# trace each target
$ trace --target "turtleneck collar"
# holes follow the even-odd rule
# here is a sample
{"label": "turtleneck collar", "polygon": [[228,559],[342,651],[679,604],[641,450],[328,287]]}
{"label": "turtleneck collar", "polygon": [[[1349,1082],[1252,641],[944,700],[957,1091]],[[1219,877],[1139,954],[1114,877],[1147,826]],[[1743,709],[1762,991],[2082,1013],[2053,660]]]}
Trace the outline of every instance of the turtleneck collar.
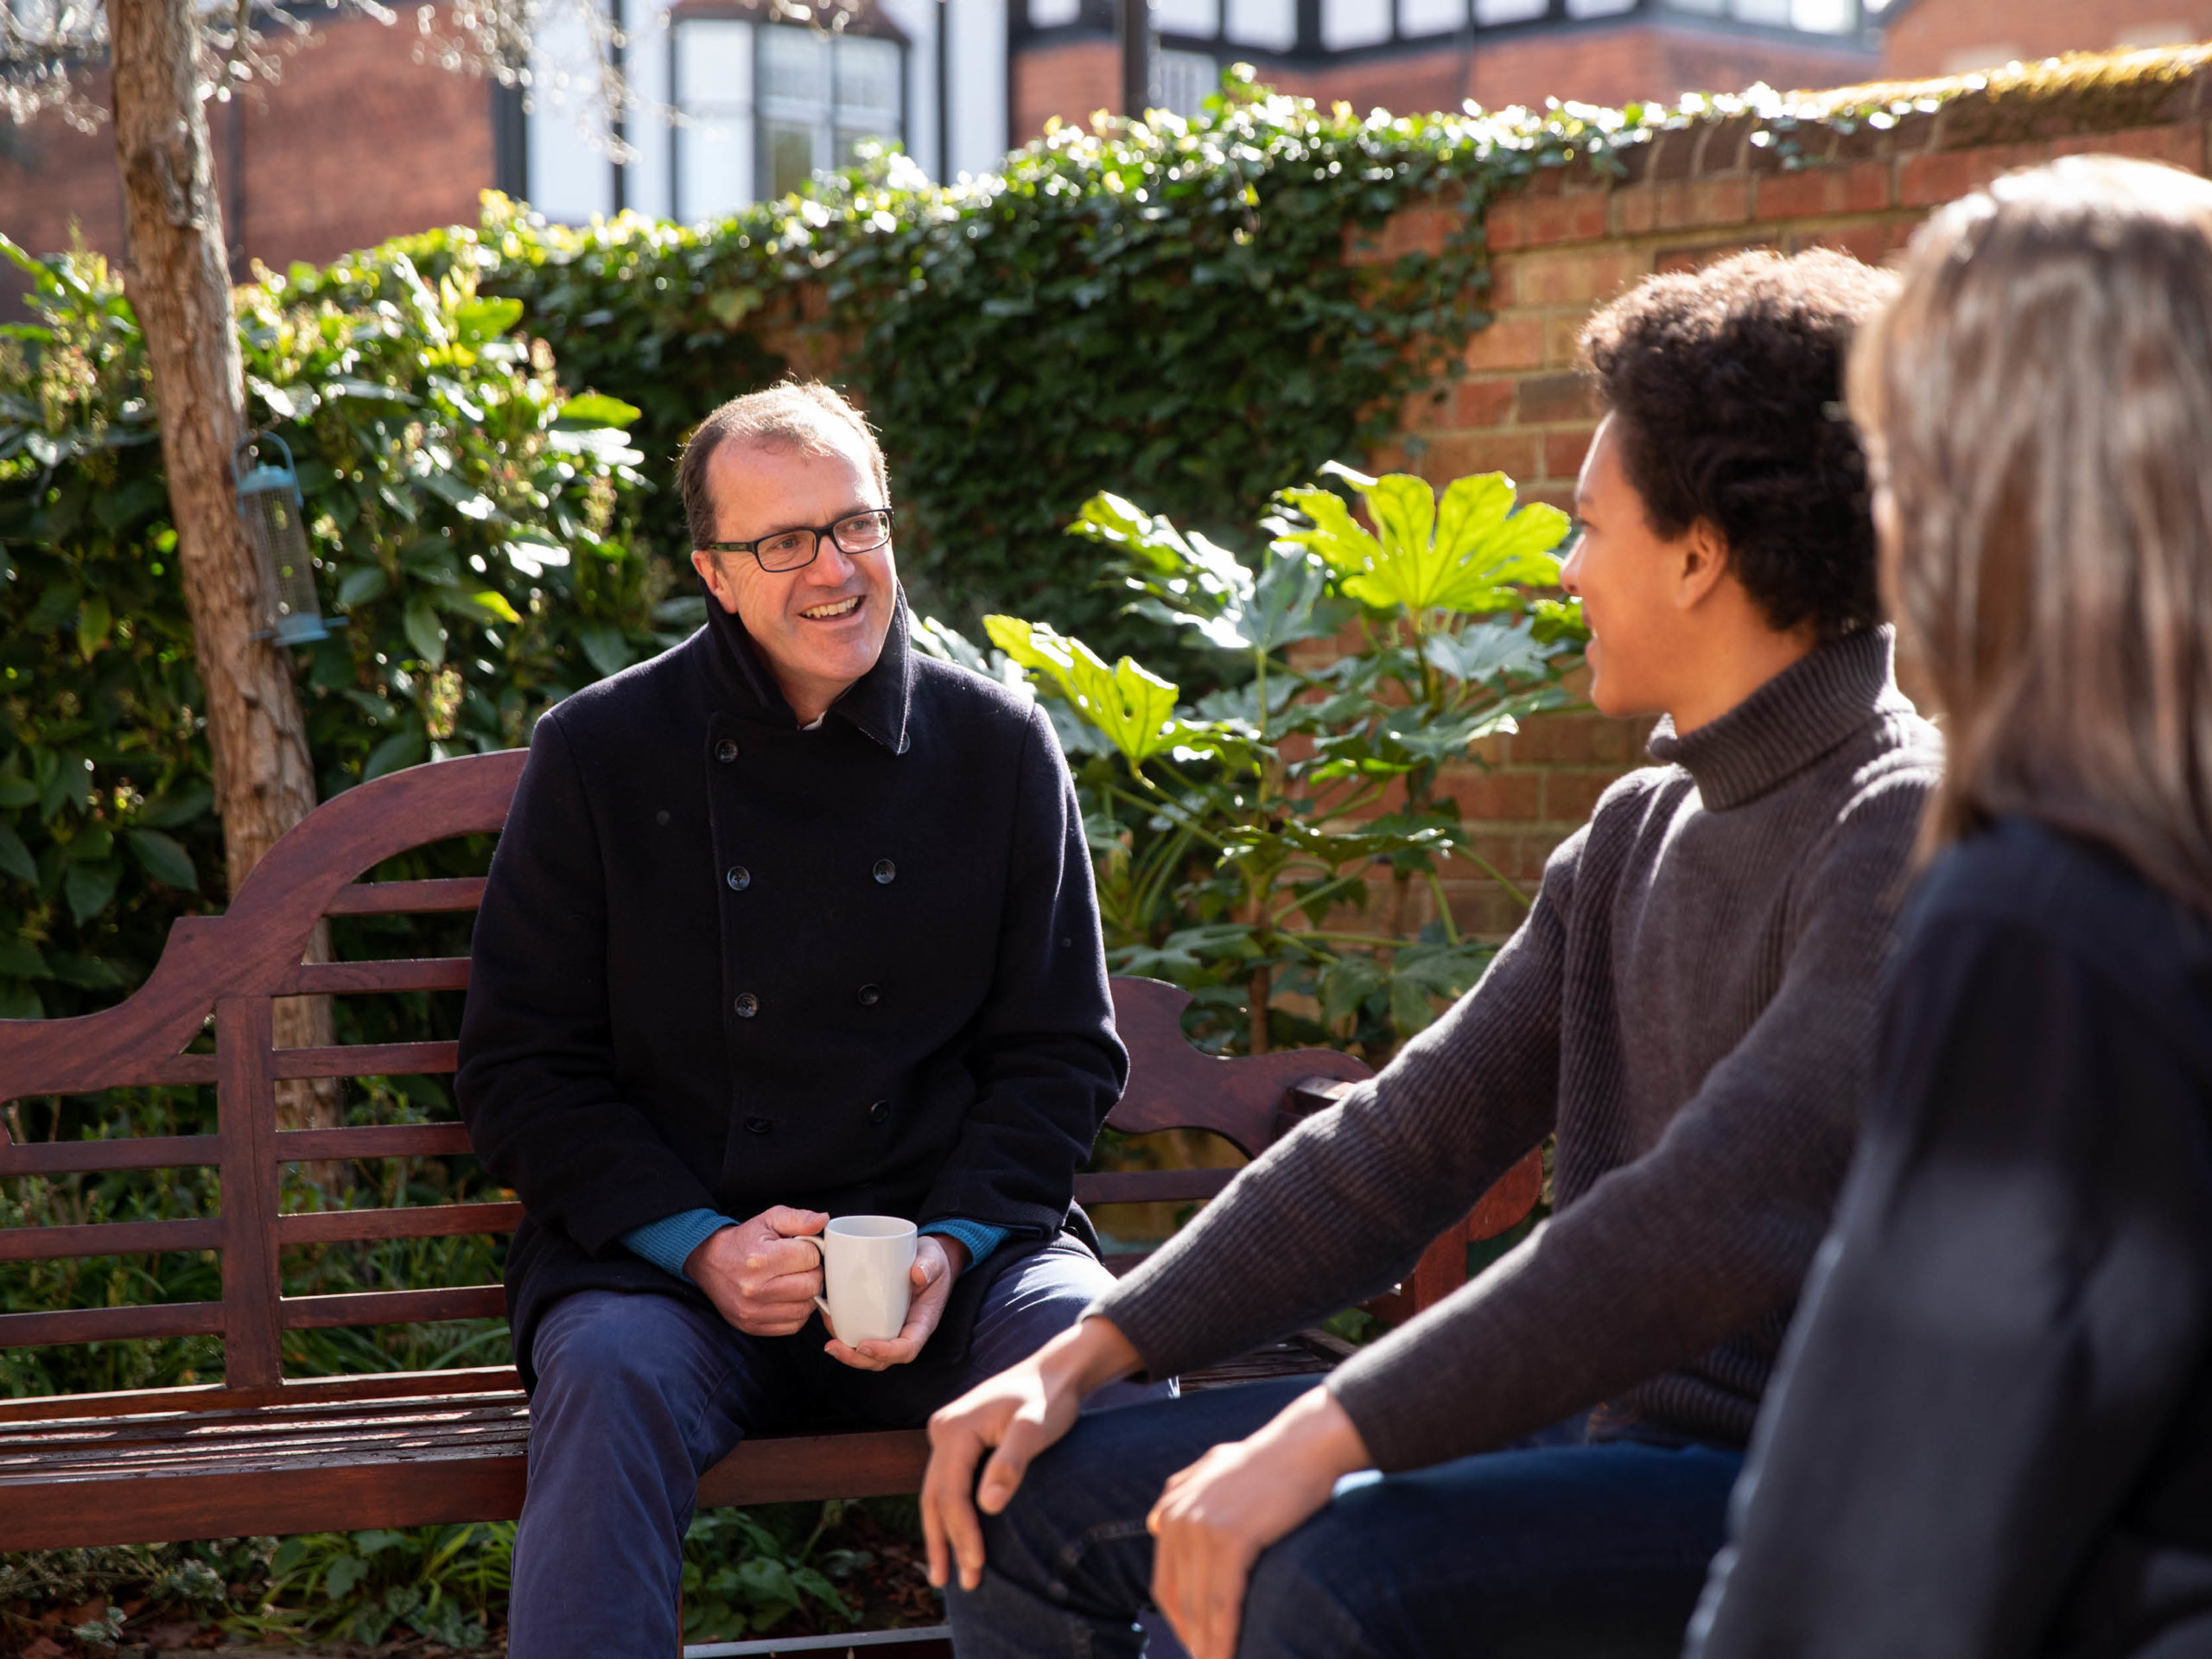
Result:
{"label": "turtleneck collar", "polygon": [[1894,686],[1893,672],[1894,630],[1886,625],[1857,631],[1818,647],[1716,719],[1682,737],[1675,734],[1670,717],[1662,716],[1647,746],[1654,760],[1682,766],[1694,779],[1706,808],[1724,810],[1755,799],[1813,762],[1880,714],[1910,711],[1910,704]]}
{"label": "turtleneck collar", "polygon": [[[906,753],[910,743],[908,727],[913,668],[909,638],[909,613],[902,588],[894,588],[894,612],[875,664],[842,694],[827,712],[859,730],[893,753]],[[758,646],[739,617],[725,610],[702,582],[715,677],[734,712],[746,718],[796,730],[799,725]]]}

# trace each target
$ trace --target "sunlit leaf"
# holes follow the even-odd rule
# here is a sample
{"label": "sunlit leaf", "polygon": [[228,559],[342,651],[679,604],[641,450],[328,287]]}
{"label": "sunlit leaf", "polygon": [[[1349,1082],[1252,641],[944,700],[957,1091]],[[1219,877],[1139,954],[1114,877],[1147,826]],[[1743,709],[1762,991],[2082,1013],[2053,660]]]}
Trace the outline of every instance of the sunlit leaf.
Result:
{"label": "sunlit leaf", "polygon": [[605,394],[588,392],[568,399],[556,411],[555,425],[561,429],[573,431],[601,428],[627,429],[640,418],[642,411],[636,406]]}
{"label": "sunlit leaf", "polygon": [[1124,656],[1110,669],[1081,640],[1062,636],[1047,626],[1001,614],[983,619],[988,636],[1016,663],[1045,674],[1090,721],[1104,733],[1134,766],[1177,747],[1210,747],[1213,734],[1174,718],[1179,688]]}

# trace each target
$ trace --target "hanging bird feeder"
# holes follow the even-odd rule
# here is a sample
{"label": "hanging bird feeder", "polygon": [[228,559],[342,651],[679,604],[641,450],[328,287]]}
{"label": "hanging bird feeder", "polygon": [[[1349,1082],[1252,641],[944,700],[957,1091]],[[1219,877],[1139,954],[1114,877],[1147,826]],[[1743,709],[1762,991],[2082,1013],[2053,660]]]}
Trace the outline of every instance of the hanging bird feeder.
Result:
{"label": "hanging bird feeder", "polygon": [[[232,467],[243,528],[260,571],[266,626],[251,637],[273,639],[281,646],[303,645],[328,638],[328,626],[321,615],[314,575],[314,563],[306,535],[303,503],[289,447],[273,434],[256,433],[242,440],[233,452]],[[272,450],[282,461],[268,458]]]}

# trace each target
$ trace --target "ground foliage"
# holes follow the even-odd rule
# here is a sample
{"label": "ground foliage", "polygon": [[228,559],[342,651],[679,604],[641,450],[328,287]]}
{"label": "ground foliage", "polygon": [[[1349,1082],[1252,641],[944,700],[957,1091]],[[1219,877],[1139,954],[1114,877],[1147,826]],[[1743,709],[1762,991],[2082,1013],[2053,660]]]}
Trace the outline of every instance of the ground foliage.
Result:
{"label": "ground foliage", "polygon": [[[427,1655],[503,1649],[515,1522],[499,1522],[0,1554],[0,1653],[98,1654],[203,1649],[250,1639],[300,1648]],[[941,1621],[941,1602],[922,1573],[913,1500],[892,1498],[702,1510],[693,1518],[683,1548],[684,1637],[689,1642],[740,1639],[772,1631],[791,1637]]]}

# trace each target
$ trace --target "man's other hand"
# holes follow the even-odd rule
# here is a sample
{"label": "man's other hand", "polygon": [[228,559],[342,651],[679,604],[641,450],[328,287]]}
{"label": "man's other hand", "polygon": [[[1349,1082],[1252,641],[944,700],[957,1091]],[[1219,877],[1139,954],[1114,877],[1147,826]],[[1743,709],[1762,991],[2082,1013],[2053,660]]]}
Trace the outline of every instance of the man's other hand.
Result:
{"label": "man's other hand", "polygon": [[798,1242],[803,1236],[820,1234],[830,1218],[827,1214],[777,1205],[738,1225],[721,1228],[695,1249],[683,1265],[687,1274],[709,1296],[722,1316],[739,1330],[754,1336],[783,1336],[797,1333],[814,1311],[814,1298],[822,1293],[821,1254],[814,1245]]}
{"label": "man's other hand", "polygon": [[[976,1502],[989,1513],[999,1514],[1012,1498],[1033,1459],[1065,1434],[1090,1393],[1141,1369],[1142,1359],[1116,1325],[1094,1315],[1050,1340],[1031,1357],[989,1379],[934,1414],[928,1427],[932,1452],[923,1484],[920,1503],[931,1583],[943,1589],[956,1558],[963,1589],[979,1586],[985,1555]],[[977,1489],[976,1467],[987,1450],[992,1452]]]}
{"label": "man's other hand", "polygon": [[935,1233],[921,1236],[910,1274],[912,1296],[906,1318],[898,1336],[888,1340],[869,1340],[850,1346],[834,1338],[825,1344],[825,1351],[847,1365],[874,1372],[914,1360],[937,1327],[953,1285],[969,1262],[968,1249],[958,1240]]}

